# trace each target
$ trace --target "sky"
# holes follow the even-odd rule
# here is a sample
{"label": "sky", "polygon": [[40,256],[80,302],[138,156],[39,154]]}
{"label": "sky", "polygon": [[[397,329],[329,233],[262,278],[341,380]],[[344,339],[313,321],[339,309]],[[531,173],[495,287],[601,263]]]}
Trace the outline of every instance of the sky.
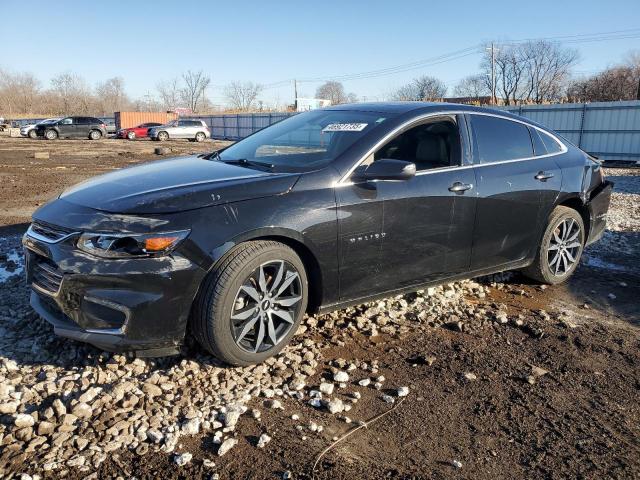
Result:
{"label": "sky", "polygon": [[260,98],[267,103],[293,103],[293,79],[299,79],[298,92],[299,97],[313,97],[317,87],[326,79],[413,63],[460,51],[458,58],[437,64],[421,65],[409,70],[367,78],[356,78],[343,81],[346,90],[368,100],[380,100],[396,88],[421,75],[431,75],[442,79],[452,89],[461,78],[478,72],[481,56],[478,50],[464,50],[487,42],[567,36],[582,41],[581,35],[637,29],[617,34],[626,38],[567,44],[579,51],[580,61],[575,70],[582,75],[594,73],[623,60],[630,50],[640,51],[640,0],[520,1],[509,0],[487,1],[370,0],[278,1],[204,1],[176,0],[88,2],[69,0],[55,3],[29,0],[27,9],[23,2],[3,1],[0,11],[0,30],[4,42],[16,42],[0,51],[0,68],[15,72],[27,71],[36,75],[47,88],[51,78],[62,72],[76,72],[92,85],[114,76],[121,76],[132,99],[155,94],[157,82],[177,77],[186,70],[203,70],[212,78],[208,96],[214,104],[224,103],[223,86],[232,81],[253,81],[266,86]]}

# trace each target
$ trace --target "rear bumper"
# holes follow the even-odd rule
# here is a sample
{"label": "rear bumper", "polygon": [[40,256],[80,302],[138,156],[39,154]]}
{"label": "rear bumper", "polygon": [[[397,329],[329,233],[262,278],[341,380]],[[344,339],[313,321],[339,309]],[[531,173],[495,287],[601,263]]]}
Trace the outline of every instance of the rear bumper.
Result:
{"label": "rear bumper", "polygon": [[591,198],[588,203],[589,214],[590,218],[590,225],[589,234],[586,243],[588,245],[597,241],[602,237],[606,228],[606,219],[609,206],[614,183],[610,181],[606,181],[592,193]]}

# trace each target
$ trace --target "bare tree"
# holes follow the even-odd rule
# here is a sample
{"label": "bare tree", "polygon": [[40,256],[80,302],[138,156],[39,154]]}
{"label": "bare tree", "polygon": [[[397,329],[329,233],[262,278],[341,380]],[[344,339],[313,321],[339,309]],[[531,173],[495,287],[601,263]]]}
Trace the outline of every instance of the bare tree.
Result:
{"label": "bare tree", "polygon": [[182,100],[194,113],[198,112],[198,108],[202,103],[205,97],[205,92],[210,83],[210,77],[204,74],[203,71],[193,72],[190,69],[187,73],[183,73],[182,77],[184,81],[184,86],[180,90],[180,96]]}
{"label": "bare tree", "polygon": [[90,89],[84,79],[77,74],[67,73],[62,73],[51,80],[52,87],[50,93],[54,102],[54,113],[63,115],[84,114],[90,113],[92,108],[93,98]]}
{"label": "bare tree", "polygon": [[180,89],[181,91],[180,81],[177,77],[173,79],[159,82],[156,87],[156,89],[160,97],[164,110],[172,110],[180,106]]}
{"label": "bare tree", "polygon": [[224,90],[224,96],[231,107],[236,110],[243,111],[248,111],[255,107],[255,103],[263,88],[261,85],[251,82],[246,82],[234,81],[226,86]]}
{"label": "bare tree", "polygon": [[631,53],[623,64],[609,68],[604,71],[592,76],[572,82],[567,91],[567,96],[570,101],[577,102],[600,101],[612,101],[640,99],[640,54],[636,53]]}
{"label": "bare tree", "polygon": [[21,73],[12,73],[0,70],[0,110],[12,113],[28,113],[33,112],[40,97],[40,81],[32,74],[27,72]]}
{"label": "bare tree", "polygon": [[488,96],[491,94],[491,90],[487,84],[486,77],[484,74],[477,74],[468,76],[459,81],[459,82],[454,89],[454,95],[458,97],[466,97],[478,99],[483,96]]}
{"label": "bare tree", "polygon": [[[520,48],[517,46],[503,46],[498,49],[495,58],[496,96],[501,96],[507,106],[520,100],[520,94],[522,86],[525,65],[522,61]],[[491,56],[488,52],[484,58],[482,63],[482,67],[489,89],[491,89],[490,80],[491,66]]]}
{"label": "bare tree", "polygon": [[392,99],[399,101],[433,101],[440,100],[446,96],[447,88],[444,82],[434,77],[428,76],[422,76],[415,79],[410,83],[399,88],[392,94]]}
{"label": "bare tree", "polygon": [[526,92],[522,96],[525,101],[539,104],[548,101],[557,101],[562,97],[568,83],[571,68],[578,62],[578,51],[563,47],[558,44],[547,41],[531,41],[522,45],[520,49],[521,61],[525,64]]}
{"label": "bare tree", "polygon": [[114,77],[98,84],[96,88],[97,105],[102,115],[111,115],[115,112],[124,110],[129,106],[130,102],[124,90],[124,80],[120,77]]}
{"label": "bare tree", "polygon": [[335,81],[328,81],[316,89],[316,98],[330,100],[332,105],[336,105],[346,103],[352,103],[357,101],[357,96],[353,93],[346,93],[342,83]]}
{"label": "bare tree", "polygon": [[[578,59],[577,51],[549,41],[529,41],[523,43],[499,45],[495,57],[496,92],[507,105],[521,102],[540,103],[559,100],[565,91],[571,71]],[[491,58],[491,54],[487,51],[481,64],[487,86],[490,91]]]}

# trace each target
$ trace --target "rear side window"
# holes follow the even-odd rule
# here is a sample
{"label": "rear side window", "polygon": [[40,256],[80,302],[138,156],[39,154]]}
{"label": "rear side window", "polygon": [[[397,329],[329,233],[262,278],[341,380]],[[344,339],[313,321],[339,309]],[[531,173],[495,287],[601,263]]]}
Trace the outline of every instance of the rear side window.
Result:
{"label": "rear side window", "polygon": [[562,151],[562,146],[554,139],[549,135],[543,132],[539,132],[542,140],[545,146],[548,153],[558,153]]}
{"label": "rear side window", "polygon": [[533,149],[528,127],[524,124],[501,118],[484,115],[478,115],[472,114],[470,118],[474,137],[474,158],[477,163],[485,163],[533,157]]}
{"label": "rear side window", "polygon": [[541,134],[534,128],[529,127],[529,129],[534,148],[534,152],[536,156],[546,155],[548,153],[546,147],[543,142],[541,138]]}

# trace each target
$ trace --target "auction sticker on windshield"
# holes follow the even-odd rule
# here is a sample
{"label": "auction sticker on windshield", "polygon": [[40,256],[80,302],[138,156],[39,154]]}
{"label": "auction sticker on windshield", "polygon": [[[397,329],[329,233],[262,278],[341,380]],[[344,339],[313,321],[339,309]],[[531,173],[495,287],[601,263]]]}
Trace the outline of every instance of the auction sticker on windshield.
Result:
{"label": "auction sticker on windshield", "polygon": [[347,131],[358,132],[363,130],[367,127],[368,123],[336,123],[330,124],[323,128],[322,132],[334,132]]}

